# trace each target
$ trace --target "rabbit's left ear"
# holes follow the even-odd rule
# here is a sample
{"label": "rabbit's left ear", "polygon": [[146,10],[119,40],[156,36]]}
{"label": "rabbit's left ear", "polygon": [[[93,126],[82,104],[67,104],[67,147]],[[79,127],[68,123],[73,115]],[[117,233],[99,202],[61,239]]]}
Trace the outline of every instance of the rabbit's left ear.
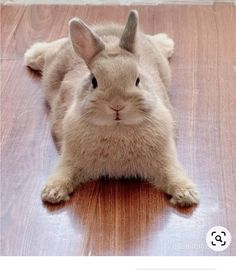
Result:
{"label": "rabbit's left ear", "polygon": [[98,35],[91,29],[81,20],[78,18],[74,18],[69,22],[70,38],[75,52],[80,56],[81,56],[88,66],[94,56],[104,49],[105,49],[105,45],[104,43]]}
{"label": "rabbit's left ear", "polygon": [[132,53],[134,53],[135,52],[136,38],[138,30],[138,12],[135,10],[131,10],[129,13],[128,19],[124,30],[120,40],[119,46],[123,49],[124,49]]}

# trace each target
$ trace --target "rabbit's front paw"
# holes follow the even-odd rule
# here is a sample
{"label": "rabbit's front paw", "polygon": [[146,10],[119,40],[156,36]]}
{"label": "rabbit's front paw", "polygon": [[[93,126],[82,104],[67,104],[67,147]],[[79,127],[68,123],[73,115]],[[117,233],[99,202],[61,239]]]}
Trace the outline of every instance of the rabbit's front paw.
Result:
{"label": "rabbit's front paw", "polygon": [[58,182],[48,183],[43,189],[41,195],[42,200],[45,202],[47,202],[55,204],[60,202],[69,200],[69,193],[73,192],[71,191],[73,190],[68,190],[68,185],[63,182],[59,181]]}
{"label": "rabbit's front paw", "polygon": [[198,193],[195,187],[193,186],[186,186],[180,187],[182,186],[176,186],[172,191],[170,195],[173,197],[170,200],[171,204],[176,205],[183,207],[189,207],[195,205],[197,205],[199,202]]}

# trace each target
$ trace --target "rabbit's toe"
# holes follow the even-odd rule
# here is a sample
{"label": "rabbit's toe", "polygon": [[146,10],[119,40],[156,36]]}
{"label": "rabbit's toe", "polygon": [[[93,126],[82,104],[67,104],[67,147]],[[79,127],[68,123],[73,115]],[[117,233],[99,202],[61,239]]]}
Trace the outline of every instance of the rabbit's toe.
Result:
{"label": "rabbit's toe", "polygon": [[170,200],[171,204],[180,206],[181,207],[189,207],[195,205],[197,205],[199,202],[198,193],[194,186],[191,186],[187,187],[176,187],[173,191],[171,195],[172,195],[172,198]]}
{"label": "rabbit's toe", "polygon": [[47,184],[43,189],[41,195],[42,200],[45,202],[53,203],[53,204],[69,200],[69,194],[68,190],[65,185],[65,184],[60,182],[56,182],[56,183]]}

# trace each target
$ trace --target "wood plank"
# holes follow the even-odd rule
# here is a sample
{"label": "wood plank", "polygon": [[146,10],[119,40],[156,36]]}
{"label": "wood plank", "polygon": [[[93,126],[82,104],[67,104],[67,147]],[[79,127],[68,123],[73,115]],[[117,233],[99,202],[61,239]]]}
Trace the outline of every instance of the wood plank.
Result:
{"label": "wood plank", "polygon": [[67,35],[67,21],[74,16],[79,16],[88,22],[111,21],[123,22],[130,7],[124,6],[4,6],[2,10],[3,47],[1,101],[1,152],[2,156],[1,179],[1,255],[236,255],[236,244],[234,240],[228,250],[217,254],[207,248],[204,236],[213,225],[224,225],[231,231],[232,235],[236,235],[236,200],[235,196],[236,186],[236,122],[235,118],[236,108],[236,31],[236,7],[232,5],[198,6],[161,6],[138,6],[141,26],[147,33],[166,32],[174,39],[176,44],[175,53],[171,61],[173,73],[173,81],[171,89],[171,98],[174,108],[178,131],[177,142],[179,157],[189,174],[198,185],[201,196],[201,204],[195,209],[181,210],[170,206],[166,197],[148,184],[133,180],[114,181],[105,179],[80,186],[69,202],[58,206],[43,205],[40,199],[41,188],[56,163],[57,155],[51,136],[47,109],[44,103],[40,77],[23,67],[23,52],[33,43],[39,40],[51,40]]}
{"label": "wood plank", "polygon": [[19,25],[20,20],[21,20],[24,13],[25,8],[26,7],[17,5],[11,6],[9,6],[1,5],[1,36],[1,58],[8,59],[15,59],[16,57],[15,53],[16,49],[17,45],[18,47],[17,41],[15,38],[15,33],[17,32],[17,28]]}

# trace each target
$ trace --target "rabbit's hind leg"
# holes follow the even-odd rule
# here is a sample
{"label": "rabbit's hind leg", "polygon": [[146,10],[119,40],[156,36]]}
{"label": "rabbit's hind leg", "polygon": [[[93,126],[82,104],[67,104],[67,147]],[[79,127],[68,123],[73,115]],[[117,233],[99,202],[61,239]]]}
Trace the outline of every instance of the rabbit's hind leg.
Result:
{"label": "rabbit's hind leg", "polygon": [[158,47],[162,50],[161,51],[166,58],[170,58],[173,54],[174,50],[174,42],[167,34],[163,33],[158,33],[160,34],[153,35],[152,38],[155,43],[157,43]]}
{"label": "rabbit's hind leg", "polygon": [[25,66],[26,65],[32,69],[34,70],[41,71],[43,70],[46,59],[49,59],[56,55],[58,51],[65,42],[66,42],[67,38],[63,38],[63,39],[56,40],[51,42],[38,42],[34,44],[28,49],[26,51],[24,55]]}
{"label": "rabbit's hind leg", "polygon": [[48,48],[49,44],[50,43],[44,42],[38,42],[34,44],[28,49],[27,49],[24,55],[24,57],[25,65],[26,65],[32,69],[34,70],[41,71],[43,70],[43,68],[45,60],[45,54]]}

